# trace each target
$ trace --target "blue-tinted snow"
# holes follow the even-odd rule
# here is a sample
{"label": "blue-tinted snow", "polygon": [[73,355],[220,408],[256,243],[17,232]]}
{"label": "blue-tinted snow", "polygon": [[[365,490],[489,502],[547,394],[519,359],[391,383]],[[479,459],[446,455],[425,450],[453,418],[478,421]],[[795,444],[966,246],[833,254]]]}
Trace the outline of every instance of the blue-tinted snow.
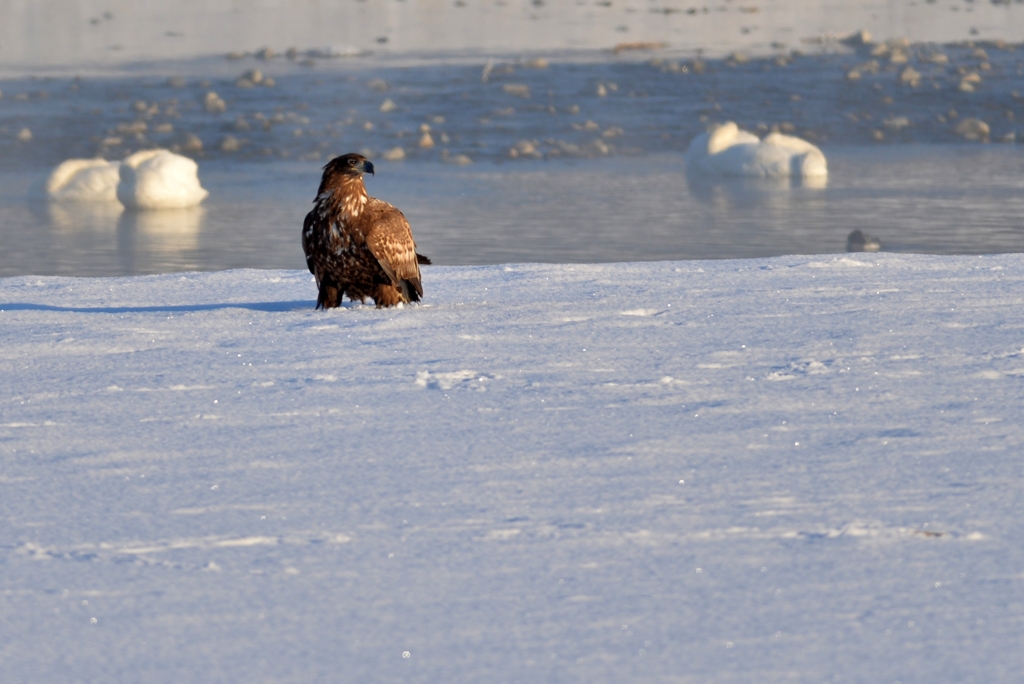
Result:
{"label": "blue-tinted snow", "polygon": [[360,306],[316,313],[311,275],[297,271],[245,271],[97,279],[20,277],[0,280],[0,388],[0,677],[5,681],[359,681],[363,682],[790,681],[1012,682],[1021,672],[1021,460],[1024,359],[1021,256],[935,257],[885,254],[636,264],[427,267],[425,305],[385,311]]}

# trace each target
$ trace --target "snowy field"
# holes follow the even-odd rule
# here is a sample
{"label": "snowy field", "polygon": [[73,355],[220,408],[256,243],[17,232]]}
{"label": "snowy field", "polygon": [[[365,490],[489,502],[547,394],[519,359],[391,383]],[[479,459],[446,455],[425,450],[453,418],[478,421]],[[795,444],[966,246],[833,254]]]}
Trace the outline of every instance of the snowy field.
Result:
{"label": "snowy field", "polygon": [[92,279],[20,277],[0,280],[0,518],[0,678],[5,682],[921,682],[1015,682],[1024,667],[1020,488],[1024,362],[1024,257],[942,257],[885,254],[636,264],[427,267],[425,305],[384,311],[358,306],[317,313],[310,274],[298,271],[235,271]]}

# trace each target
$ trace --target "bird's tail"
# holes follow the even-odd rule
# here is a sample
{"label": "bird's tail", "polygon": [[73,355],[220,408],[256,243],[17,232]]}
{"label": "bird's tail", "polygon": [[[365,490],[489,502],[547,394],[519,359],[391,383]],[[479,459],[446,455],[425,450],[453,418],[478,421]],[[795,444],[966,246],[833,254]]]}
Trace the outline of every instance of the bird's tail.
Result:
{"label": "bird's tail", "polygon": [[316,309],[325,309],[334,308],[340,306],[342,294],[336,284],[330,279],[325,277],[320,283],[319,288]]}
{"label": "bird's tail", "polygon": [[423,292],[421,283],[419,278],[401,280],[401,286],[403,297],[406,301],[416,302],[420,301]]}

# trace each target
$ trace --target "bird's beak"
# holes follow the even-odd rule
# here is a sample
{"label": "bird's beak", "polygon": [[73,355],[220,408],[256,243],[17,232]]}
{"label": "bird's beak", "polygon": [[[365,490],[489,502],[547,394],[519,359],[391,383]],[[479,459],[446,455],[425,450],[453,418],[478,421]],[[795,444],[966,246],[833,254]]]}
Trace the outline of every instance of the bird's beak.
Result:
{"label": "bird's beak", "polygon": [[364,173],[368,173],[374,176],[374,168],[373,164],[369,161],[365,161],[363,164],[363,169]]}

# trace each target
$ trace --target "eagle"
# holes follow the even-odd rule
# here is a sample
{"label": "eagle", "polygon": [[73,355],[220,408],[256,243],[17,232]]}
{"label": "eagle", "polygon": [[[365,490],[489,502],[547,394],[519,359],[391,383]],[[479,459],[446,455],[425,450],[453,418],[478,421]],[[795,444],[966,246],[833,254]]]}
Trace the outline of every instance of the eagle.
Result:
{"label": "eagle", "polygon": [[378,308],[419,301],[423,294],[419,264],[431,264],[430,259],[417,253],[410,226],[404,215],[393,205],[368,195],[363,181],[364,173],[374,174],[374,165],[361,154],[350,153],[335,158],[325,165],[313,209],[304,217],[302,244],[309,270],[315,276],[318,287],[317,309],[339,307],[343,296],[363,302],[369,296]]}

